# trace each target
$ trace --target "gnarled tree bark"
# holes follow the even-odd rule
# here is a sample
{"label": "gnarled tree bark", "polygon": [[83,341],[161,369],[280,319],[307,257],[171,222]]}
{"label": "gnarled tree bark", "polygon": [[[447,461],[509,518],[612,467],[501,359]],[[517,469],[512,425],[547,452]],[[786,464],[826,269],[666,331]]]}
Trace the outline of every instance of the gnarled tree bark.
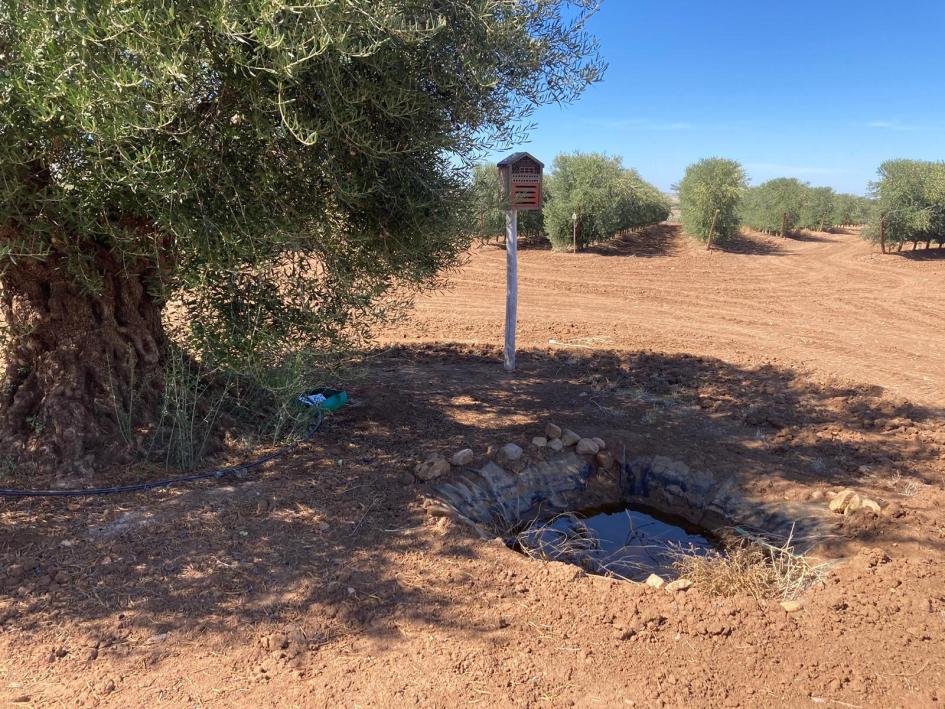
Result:
{"label": "gnarled tree bark", "polygon": [[69,475],[89,473],[105,464],[123,462],[134,449],[134,428],[152,418],[163,392],[163,368],[167,342],[161,319],[162,304],[149,293],[146,284],[153,274],[150,265],[127,266],[103,251],[92,257],[102,283],[92,294],[80,288],[66,272],[64,258],[54,255],[42,262],[32,260],[13,265],[0,275],[0,315],[10,335],[0,388],[0,455],[12,458],[20,471],[54,471]]}

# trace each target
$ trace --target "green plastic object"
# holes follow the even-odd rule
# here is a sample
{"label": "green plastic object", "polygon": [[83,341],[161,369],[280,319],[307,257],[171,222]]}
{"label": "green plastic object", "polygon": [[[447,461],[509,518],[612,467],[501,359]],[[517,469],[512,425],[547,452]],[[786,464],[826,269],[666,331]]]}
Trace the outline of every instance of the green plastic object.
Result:
{"label": "green plastic object", "polygon": [[299,400],[303,405],[317,407],[327,412],[334,412],[341,408],[348,403],[348,396],[345,391],[326,388],[318,388],[309,391],[299,396]]}

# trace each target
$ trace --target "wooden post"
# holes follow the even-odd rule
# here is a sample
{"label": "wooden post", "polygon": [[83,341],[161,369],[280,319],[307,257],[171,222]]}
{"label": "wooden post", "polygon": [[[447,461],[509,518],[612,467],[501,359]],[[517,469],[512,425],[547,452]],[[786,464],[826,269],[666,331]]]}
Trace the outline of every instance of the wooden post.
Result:
{"label": "wooden post", "polygon": [[788,215],[785,211],[782,217],[782,221],[781,238],[786,238],[787,221]]}
{"label": "wooden post", "polygon": [[880,239],[881,253],[886,254],[886,215],[882,213],[880,221]]}
{"label": "wooden post", "polygon": [[517,303],[517,210],[511,208],[506,214],[507,288],[505,334],[504,357],[504,369],[510,372],[515,370]]}
{"label": "wooden post", "polygon": [[576,212],[572,213],[573,231],[573,252],[578,253],[577,230],[578,232],[578,216]]}
{"label": "wooden post", "polygon": [[716,208],[709,231],[706,250],[710,250],[711,248],[715,230],[716,226],[717,220],[720,214],[720,209]]}

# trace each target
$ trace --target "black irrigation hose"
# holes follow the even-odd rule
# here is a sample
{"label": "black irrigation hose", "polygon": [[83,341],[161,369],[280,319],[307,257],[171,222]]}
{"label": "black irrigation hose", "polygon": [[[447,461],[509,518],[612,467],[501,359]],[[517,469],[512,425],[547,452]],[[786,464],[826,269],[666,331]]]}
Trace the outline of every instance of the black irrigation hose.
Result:
{"label": "black irrigation hose", "polygon": [[209,479],[219,479],[228,475],[240,473],[255,469],[294,450],[303,443],[311,439],[319,429],[324,419],[324,413],[320,408],[318,418],[306,436],[285,447],[252,461],[207,472],[154,481],[102,488],[84,488],[53,490],[22,490],[6,488],[0,488],[0,497],[26,498],[31,497],[74,497],[103,495],[150,490],[190,482]]}

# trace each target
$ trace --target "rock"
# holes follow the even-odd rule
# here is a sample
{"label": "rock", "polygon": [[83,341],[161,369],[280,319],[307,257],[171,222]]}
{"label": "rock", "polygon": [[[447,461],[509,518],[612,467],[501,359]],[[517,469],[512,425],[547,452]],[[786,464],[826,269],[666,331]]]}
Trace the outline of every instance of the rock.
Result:
{"label": "rock", "polygon": [[691,580],[684,578],[679,578],[665,585],[666,591],[670,592],[685,591],[692,587],[693,583]]}
{"label": "rock", "polygon": [[451,464],[454,466],[466,466],[473,462],[474,456],[472,449],[467,448],[459,451],[454,454],[451,459]]}
{"label": "rock", "polygon": [[581,436],[569,429],[564,429],[560,437],[562,442],[563,446],[568,447],[576,445],[581,440]]}
{"label": "rock", "polygon": [[662,589],[666,584],[665,580],[657,574],[650,574],[645,581],[645,585],[658,589]]}
{"label": "rock", "polygon": [[416,476],[422,480],[428,481],[444,475],[450,471],[450,463],[441,454],[433,454],[424,462],[417,465],[415,469]]}
{"label": "rock", "polygon": [[843,513],[852,497],[857,494],[852,490],[846,489],[837,493],[832,498],[828,506],[831,511],[839,513]]}
{"label": "rock", "polygon": [[261,638],[260,641],[262,647],[270,651],[277,651],[286,648],[288,645],[288,639],[284,633],[272,633]]}
{"label": "rock", "polygon": [[849,497],[843,511],[844,516],[850,515],[861,509],[862,505],[862,497],[858,494],[855,493]]}
{"label": "rock", "polygon": [[562,433],[562,428],[552,423],[548,423],[545,428],[545,434],[548,439],[556,439],[561,437]]}
{"label": "rock", "polygon": [[794,613],[799,611],[803,608],[802,604],[798,601],[794,600],[786,600],[780,602],[780,606],[788,613]]}
{"label": "rock", "polygon": [[548,446],[548,441],[546,437],[542,436],[533,437],[531,442],[534,447],[541,448]]}
{"label": "rock", "polygon": [[562,451],[564,446],[560,438],[556,438],[550,440],[546,446],[553,451],[558,452]]}
{"label": "rock", "polygon": [[65,571],[61,570],[56,573],[54,580],[58,585],[64,585],[68,583],[70,579],[70,577]]}
{"label": "rock", "polygon": [[523,454],[523,449],[515,443],[508,443],[499,450],[499,456],[503,461],[512,462],[520,460]]}
{"label": "rock", "polygon": [[576,448],[576,452],[581,455],[596,455],[599,451],[599,447],[592,439],[582,438],[577,443]]}
{"label": "rock", "polygon": [[861,501],[861,509],[874,513],[878,515],[881,514],[881,507],[876,501],[869,498],[864,497]]}
{"label": "rock", "polygon": [[599,450],[605,450],[607,446],[604,440],[598,437],[592,437],[592,439],[598,446]]}
{"label": "rock", "polygon": [[615,461],[612,454],[605,451],[601,451],[596,455],[595,459],[599,467],[605,469],[610,469],[613,465]]}
{"label": "rock", "polygon": [[823,491],[818,489],[813,491],[809,496],[809,500],[813,502],[819,502],[825,499],[825,495]]}

